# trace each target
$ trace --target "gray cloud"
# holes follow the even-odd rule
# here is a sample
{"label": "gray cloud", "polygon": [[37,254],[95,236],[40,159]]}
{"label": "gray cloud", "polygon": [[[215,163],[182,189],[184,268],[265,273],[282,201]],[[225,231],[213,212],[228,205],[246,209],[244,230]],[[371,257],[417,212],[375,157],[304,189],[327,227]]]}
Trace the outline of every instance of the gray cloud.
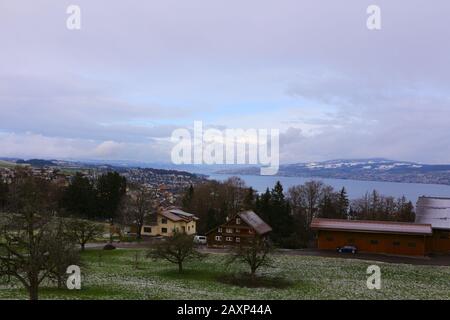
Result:
{"label": "gray cloud", "polygon": [[429,162],[450,162],[448,119],[450,115],[450,23],[447,16],[450,8],[448,0],[435,0],[432,5],[424,0],[376,1],[382,10],[382,30],[373,33],[365,28],[366,8],[373,0],[350,0],[346,1],[250,0],[131,1],[79,0],[82,11],[82,30],[73,32],[65,28],[66,8],[72,1],[3,0],[0,4],[0,155],[132,159],[149,161],[168,159],[170,146],[167,139],[174,128],[191,126],[194,120],[203,120],[206,126],[224,127],[277,127],[282,130],[281,143],[282,161],[287,162],[353,157],[384,157]]}

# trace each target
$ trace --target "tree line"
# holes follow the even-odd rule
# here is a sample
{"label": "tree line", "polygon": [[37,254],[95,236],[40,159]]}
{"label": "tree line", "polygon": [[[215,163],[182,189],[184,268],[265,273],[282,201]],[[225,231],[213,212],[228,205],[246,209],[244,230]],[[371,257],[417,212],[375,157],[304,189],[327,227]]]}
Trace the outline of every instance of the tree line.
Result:
{"label": "tree line", "polygon": [[215,228],[219,225],[238,212],[244,210],[253,210],[272,227],[271,239],[279,246],[287,248],[298,248],[311,245],[315,235],[309,227],[313,218],[326,218],[364,220],[379,220],[413,222],[415,217],[414,206],[405,197],[397,198],[381,195],[375,190],[358,199],[350,200],[345,189],[336,190],[320,181],[309,181],[302,185],[292,186],[286,192],[278,181],[273,188],[259,194],[250,187],[246,186],[243,180],[237,177],[233,177],[223,182],[209,181],[189,188],[183,197],[182,204],[184,210],[195,213],[199,218],[197,229],[199,233],[204,233]]}

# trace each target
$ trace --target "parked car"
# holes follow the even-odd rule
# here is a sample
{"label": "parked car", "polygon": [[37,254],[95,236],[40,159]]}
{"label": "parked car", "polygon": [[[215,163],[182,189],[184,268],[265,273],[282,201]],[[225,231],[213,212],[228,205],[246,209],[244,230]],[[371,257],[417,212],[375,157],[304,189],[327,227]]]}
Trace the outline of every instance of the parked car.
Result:
{"label": "parked car", "polygon": [[194,238],[194,243],[198,244],[205,245],[207,244],[207,240],[206,236],[202,236],[196,235]]}
{"label": "parked car", "polygon": [[337,248],[337,252],[342,253],[349,253],[356,254],[357,252],[357,248],[355,246],[351,246],[347,245],[348,246],[339,247]]}

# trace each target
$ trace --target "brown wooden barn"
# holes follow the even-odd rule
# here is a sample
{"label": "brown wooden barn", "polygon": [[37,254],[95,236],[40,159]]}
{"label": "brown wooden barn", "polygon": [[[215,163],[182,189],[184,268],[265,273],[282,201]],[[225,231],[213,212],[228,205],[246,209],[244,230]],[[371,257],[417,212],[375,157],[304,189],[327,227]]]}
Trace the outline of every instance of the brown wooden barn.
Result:
{"label": "brown wooden barn", "polygon": [[324,219],[314,218],[311,224],[311,228],[317,231],[317,245],[319,249],[334,250],[339,247],[350,245],[354,246],[361,252],[416,256],[425,256],[428,252],[427,242],[432,236],[432,229],[431,224],[425,224],[396,222],[374,221],[364,221],[333,219]]}
{"label": "brown wooden barn", "polygon": [[206,233],[208,246],[215,247],[245,245],[250,239],[257,237],[265,238],[272,229],[269,225],[262,220],[254,211],[244,211],[237,214],[223,224],[212,230]]}

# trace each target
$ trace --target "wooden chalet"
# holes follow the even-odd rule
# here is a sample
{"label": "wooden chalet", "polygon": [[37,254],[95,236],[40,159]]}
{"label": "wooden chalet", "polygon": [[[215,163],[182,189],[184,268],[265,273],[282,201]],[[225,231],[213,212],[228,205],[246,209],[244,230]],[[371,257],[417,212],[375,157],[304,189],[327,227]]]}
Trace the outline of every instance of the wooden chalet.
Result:
{"label": "wooden chalet", "polygon": [[262,220],[254,211],[243,211],[238,213],[230,219],[228,219],[225,223],[206,233],[208,246],[215,247],[231,246],[244,245],[256,237],[265,238],[272,229],[269,225]]}

